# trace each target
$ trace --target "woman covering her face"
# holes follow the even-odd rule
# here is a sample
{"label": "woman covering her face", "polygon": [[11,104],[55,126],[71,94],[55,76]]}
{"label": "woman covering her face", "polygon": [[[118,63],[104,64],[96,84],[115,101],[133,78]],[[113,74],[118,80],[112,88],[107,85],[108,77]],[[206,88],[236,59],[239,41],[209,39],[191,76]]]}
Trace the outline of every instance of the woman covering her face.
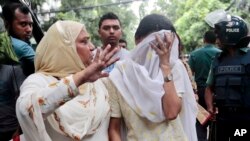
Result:
{"label": "woman covering her face", "polygon": [[105,77],[109,75],[101,70],[118,60],[111,58],[117,49],[111,51],[109,44],[101,54],[99,50],[94,58],[92,52],[94,47],[90,40],[90,37],[83,24],[71,21],[58,21],[50,27],[46,34],[41,41],[38,46],[36,54],[35,65],[36,73],[32,74],[26,79],[21,87],[20,97],[18,98],[16,107],[17,111],[17,116],[24,134],[26,141],[70,141],[74,140],[79,141],[96,141],[100,140],[104,141],[108,141],[108,135],[107,131],[110,117],[110,107],[108,102],[109,96],[106,88],[102,82],[97,78]]}
{"label": "woman covering her face", "polygon": [[137,47],[130,52],[130,58],[117,62],[115,68],[110,74],[110,80],[107,80],[107,84],[113,83],[116,88],[110,87],[111,111],[111,117],[109,129],[110,141],[120,141],[120,136],[119,129],[122,117],[124,119],[127,130],[127,141],[145,141],[149,140],[160,141],[188,141],[186,140],[196,141],[197,137],[195,127],[197,107],[192,87],[186,70],[183,64],[179,58],[179,54],[178,50],[179,40],[172,24],[166,17],[156,14],[152,14],[143,18],[138,27],[135,36]]}

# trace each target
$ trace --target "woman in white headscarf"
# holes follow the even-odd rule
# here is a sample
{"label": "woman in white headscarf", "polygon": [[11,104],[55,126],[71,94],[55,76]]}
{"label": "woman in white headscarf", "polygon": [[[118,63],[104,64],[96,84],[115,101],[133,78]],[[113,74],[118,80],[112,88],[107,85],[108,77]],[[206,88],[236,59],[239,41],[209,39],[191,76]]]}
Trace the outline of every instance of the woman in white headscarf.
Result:
{"label": "woman in white headscarf", "polygon": [[156,14],[152,14],[143,18],[138,27],[135,36],[137,47],[131,51],[130,58],[117,62],[115,68],[111,73],[109,79],[106,84],[112,83],[117,87],[112,89],[112,86],[109,86],[111,103],[111,117],[109,129],[110,141],[119,141],[120,139],[119,127],[121,118],[123,117],[128,131],[127,136],[127,141],[187,141],[185,140],[196,141],[197,137],[195,127],[197,108],[192,87],[186,70],[183,64],[179,58],[179,39],[171,22],[166,17]]}
{"label": "woman in white headscarf", "polygon": [[108,141],[108,132],[107,132],[110,116],[110,107],[108,101],[109,97],[108,92],[102,81],[97,79],[109,75],[101,70],[118,60],[114,58],[110,59],[117,50],[118,49],[110,50],[110,45],[108,45],[102,53],[98,50],[94,58],[92,52],[94,47],[90,40],[90,37],[83,24],[71,21],[59,21],[51,26],[39,44],[36,50],[35,66],[36,72],[28,77],[21,86],[20,95],[17,101],[16,110],[18,119],[25,137],[26,141],[96,141],[100,140],[104,141]]}

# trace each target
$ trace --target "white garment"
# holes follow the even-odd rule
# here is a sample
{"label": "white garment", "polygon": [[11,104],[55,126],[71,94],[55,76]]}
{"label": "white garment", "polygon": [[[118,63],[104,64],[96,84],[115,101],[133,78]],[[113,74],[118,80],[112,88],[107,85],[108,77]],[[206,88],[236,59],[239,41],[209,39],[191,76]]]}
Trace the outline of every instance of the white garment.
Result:
{"label": "white garment", "polygon": [[182,94],[182,108],[180,113],[179,113],[182,125],[183,125],[183,128],[187,136],[189,141],[197,141],[197,137],[196,128],[195,123],[196,125],[196,116],[198,112],[197,104],[194,98],[193,90],[191,86],[191,82],[187,80],[189,80],[189,78],[186,69],[181,60],[177,60],[175,64],[171,71],[173,75],[173,79],[176,90],[178,94]]}
{"label": "white garment", "polygon": [[120,49],[114,56],[114,57],[118,57],[121,59],[119,60],[123,60],[126,59],[129,55],[130,52],[126,49],[122,48],[120,48]]}
{"label": "white garment", "polygon": [[[108,141],[108,133],[107,133],[110,114],[110,107],[108,101],[108,94],[106,88],[100,80],[85,86],[91,88],[84,88],[83,93],[79,94],[75,98],[69,97],[68,92],[69,88],[74,91],[75,94],[78,94],[78,90],[75,85],[72,76],[67,77],[59,81],[53,77],[38,73],[36,73],[31,75],[26,79],[21,87],[21,94],[17,101],[16,111],[18,119],[23,131],[26,141],[69,141],[73,139],[65,136],[69,133],[74,133],[70,136],[76,137],[75,140],[88,141],[93,141],[96,139],[101,139],[104,141]],[[88,90],[95,91],[93,95],[89,95]],[[45,103],[41,102],[41,97],[45,98]],[[90,89],[95,85],[96,89]],[[51,132],[55,133],[52,136]],[[58,116],[54,117],[56,113]],[[60,104],[66,102],[62,105]]]}
{"label": "white garment", "polygon": [[[164,32],[171,32],[169,31],[163,30],[157,33],[153,33],[146,37],[143,41],[138,44],[136,48],[131,51],[129,58],[116,63],[115,68],[110,74],[110,78],[116,86],[121,93],[125,100],[140,116],[144,117],[153,122],[161,122],[165,120],[165,116],[163,111],[161,99],[165,92],[163,88],[163,83],[164,83],[162,71],[159,67],[159,58],[155,51],[150,47],[150,43],[155,43],[155,35],[159,33],[162,39],[164,38]],[[170,61],[172,67],[178,59],[178,40],[176,36],[171,50]]]}
{"label": "white garment", "polygon": [[[153,122],[161,122],[166,119],[163,112],[162,103],[162,97],[165,92],[163,86],[164,81],[162,72],[159,66],[159,58],[155,51],[150,47],[150,43],[156,43],[155,38],[155,34],[160,34],[162,40],[164,37],[164,32],[170,33],[170,31],[164,30],[157,32],[153,33],[146,37],[143,41],[139,43],[137,47],[131,51],[130,58],[117,62],[114,69],[110,74],[110,78],[121,94],[124,99],[128,104],[136,113],[142,117],[144,117]],[[190,141],[196,141],[197,137],[195,127],[195,123],[197,111],[197,107],[191,84],[186,70],[179,57],[178,47],[179,43],[178,38],[175,36],[171,51],[170,58],[171,71],[173,75],[174,79],[173,80],[178,94],[183,94],[182,103],[182,108],[180,116],[182,123],[188,123],[185,121],[189,121],[189,125],[183,124],[185,131],[189,137]]]}

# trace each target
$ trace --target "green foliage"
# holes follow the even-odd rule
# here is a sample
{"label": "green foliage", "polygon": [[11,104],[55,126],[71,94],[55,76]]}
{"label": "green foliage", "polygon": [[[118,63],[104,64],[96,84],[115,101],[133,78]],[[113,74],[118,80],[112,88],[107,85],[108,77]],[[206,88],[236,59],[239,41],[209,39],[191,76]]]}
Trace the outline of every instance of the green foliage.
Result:
{"label": "green foliage", "polygon": [[[45,26],[43,26],[45,30],[52,24],[56,21],[59,20],[72,20],[79,21],[85,24],[86,28],[91,35],[92,41],[96,46],[100,46],[102,45],[98,34],[98,25],[100,17],[104,14],[108,12],[113,12],[118,15],[122,24],[123,34],[123,38],[127,40],[129,49],[134,47],[134,40],[133,35],[135,30],[136,20],[137,17],[134,14],[131,9],[127,8],[130,4],[122,5],[107,5],[116,2],[120,1],[119,0],[113,1],[115,0],[95,0],[91,1],[87,0],[62,0],[62,4],[61,9],[67,9],[74,8],[78,10],[72,10],[68,12],[62,12],[57,14],[54,18],[49,21],[45,23]],[[93,6],[97,6],[98,7],[93,7]],[[106,3],[107,6],[105,6]]]}
{"label": "green foliage", "polygon": [[202,38],[205,31],[209,29],[209,27],[204,21],[205,16],[210,12],[216,9],[223,9],[225,6],[221,3],[215,0],[201,0],[197,1],[193,0],[187,0],[187,4],[188,2],[189,4],[185,9],[187,10],[179,19],[175,21],[175,25],[177,29],[178,33],[179,32],[184,45],[185,45],[186,49],[185,51],[190,51],[197,47],[201,46],[202,44]]}
{"label": "green foliage", "polygon": [[[158,13],[166,16],[172,21],[175,26],[177,31],[180,36],[185,47],[185,52],[189,52],[198,47],[202,46],[202,38],[205,31],[211,29],[204,21],[205,16],[210,12],[217,9],[225,9],[230,6],[233,0],[157,0],[153,5],[149,4],[149,0],[142,2],[139,8],[139,19],[135,16],[130,7],[134,3],[129,4],[117,5],[111,5],[103,6],[106,4],[125,1],[126,0],[61,0],[62,5],[60,9],[68,11],[66,12],[57,13],[55,17],[51,18],[50,21],[46,22],[42,25],[43,29],[46,31],[51,24],[58,20],[66,20],[64,19],[79,21],[85,24],[88,31],[91,34],[93,43],[97,46],[101,46],[101,42],[98,33],[98,26],[99,18],[105,13],[111,11],[117,14],[122,22],[122,26],[124,35],[123,36],[128,42],[129,49],[134,47],[134,33],[138,25],[138,22],[146,15],[152,13]],[[250,18],[249,14],[250,10],[250,0],[236,0],[236,3],[231,6],[229,12],[240,16],[244,19],[250,24]],[[47,0],[31,0],[33,5],[40,5]],[[153,6],[153,10],[148,7]],[[5,0],[8,1],[16,1],[14,0]]]}
{"label": "green foliage", "polygon": [[18,59],[12,47],[10,38],[7,33],[7,31],[3,31],[5,32],[1,32],[0,35],[0,63],[8,63],[14,61],[14,62],[18,62]]}
{"label": "green foliage", "polygon": [[71,11],[70,11],[66,13],[59,13],[54,17],[50,18],[50,20],[43,23],[45,24],[42,25],[42,29],[45,31],[47,31],[50,26],[54,23],[59,20],[70,20],[79,21],[79,20],[76,16],[75,12]]}
{"label": "green foliage", "polygon": [[228,3],[223,3],[217,0],[171,0],[171,3],[166,3],[165,0],[158,0],[157,5],[159,10],[157,10],[153,11],[164,15],[168,17],[174,24],[178,33],[182,40],[184,47],[184,52],[189,52],[202,45],[202,38],[205,31],[210,29],[210,27],[205,23],[204,19],[207,14],[212,11],[218,9],[224,9],[230,4]]}

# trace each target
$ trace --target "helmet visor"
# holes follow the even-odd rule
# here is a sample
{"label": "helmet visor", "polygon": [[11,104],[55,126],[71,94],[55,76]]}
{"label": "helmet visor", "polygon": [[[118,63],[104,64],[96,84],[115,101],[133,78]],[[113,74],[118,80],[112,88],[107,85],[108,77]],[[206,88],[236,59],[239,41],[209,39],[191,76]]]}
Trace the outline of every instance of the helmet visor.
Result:
{"label": "helmet visor", "polygon": [[216,10],[214,11],[209,13],[205,18],[206,23],[210,26],[214,28],[216,23],[222,22],[225,21],[230,21],[230,17],[232,17],[228,15],[227,12],[222,9],[218,9],[220,10]]}

